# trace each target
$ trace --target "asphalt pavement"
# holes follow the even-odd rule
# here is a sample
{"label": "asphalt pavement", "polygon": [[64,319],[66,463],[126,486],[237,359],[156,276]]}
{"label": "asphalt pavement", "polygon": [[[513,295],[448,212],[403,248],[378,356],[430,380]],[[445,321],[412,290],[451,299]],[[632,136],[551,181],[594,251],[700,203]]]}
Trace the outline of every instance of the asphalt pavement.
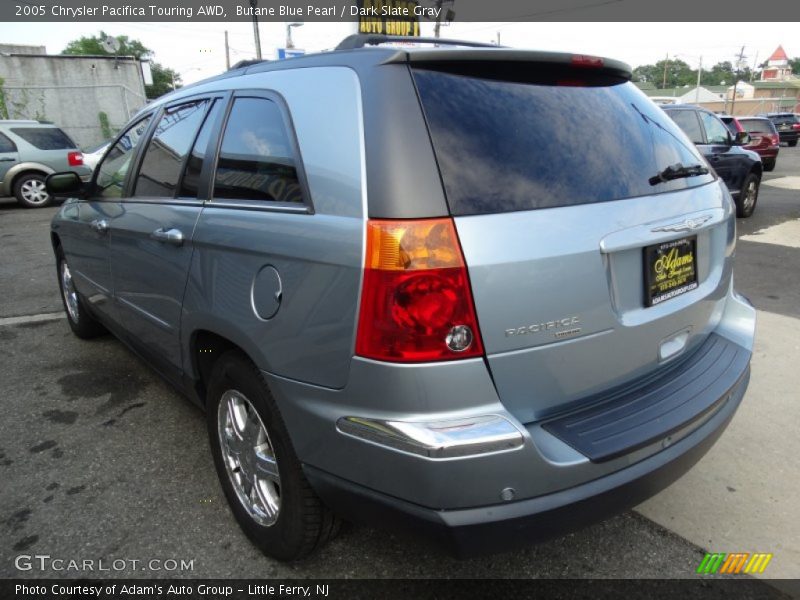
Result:
{"label": "asphalt pavement", "polygon": [[[114,338],[104,337],[88,342],[74,338],[62,316],[49,237],[49,222],[56,209],[18,209],[11,199],[0,200],[0,238],[4,255],[0,267],[0,390],[5,411],[0,423],[0,577],[83,577],[87,576],[249,578],[439,578],[585,578],[692,578],[705,552],[772,552],[775,556],[764,576],[800,577],[800,531],[798,527],[800,450],[794,437],[798,420],[797,360],[800,356],[800,248],[795,240],[800,240],[800,187],[763,185],[755,216],[738,222],[736,285],[759,308],[759,330],[751,386],[741,409],[715,449],[684,478],[637,509],[560,539],[503,554],[460,561],[413,538],[364,527],[350,526],[321,553],[301,563],[285,565],[264,557],[248,542],[235,523],[219,487],[208,448],[203,415]],[[68,560],[101,560],[121,568],[103,572],[25,569],[17,557],[38,554]],[[786,184],[785,178],[800,174],[800,148],[782,148],[776,171],[766,177]],[[791,591],[790,581],[770,581],[756,597],[783,597],[774,586]],[[169,561],[192,562],[182,570]]]}

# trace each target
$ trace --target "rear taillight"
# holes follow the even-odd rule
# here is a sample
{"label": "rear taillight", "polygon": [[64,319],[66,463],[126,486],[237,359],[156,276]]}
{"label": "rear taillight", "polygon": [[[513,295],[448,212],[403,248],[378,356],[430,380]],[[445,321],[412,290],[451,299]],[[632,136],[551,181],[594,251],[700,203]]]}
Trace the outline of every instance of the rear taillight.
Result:
{"label": "rear taillight", "polygon": [[466,268],[452,218],[420,220],[370,220],[367,224],[367,242],[364,277],[355,353],[361,356],[378,360],[396,362],[418,362],[439,361],[481,356],[483,349]]}
{"label": "rear taillight", "polygon": [[796,123],[792,125],[792,128],[795,130],[800,130],[800,123]]}
{"label": "rear taillight", "polygon": [[77,151],[73,151],[68,153],[67,157],[68,159],[68,164],[71,166],[81,166],[84,164],[83,160],[83,156],[82,152]]}
{"label": "rear taillight", "polygon": [[780,141],[779,134],[770,134],[769,136],[770,140],[773,145],[779,145]]}

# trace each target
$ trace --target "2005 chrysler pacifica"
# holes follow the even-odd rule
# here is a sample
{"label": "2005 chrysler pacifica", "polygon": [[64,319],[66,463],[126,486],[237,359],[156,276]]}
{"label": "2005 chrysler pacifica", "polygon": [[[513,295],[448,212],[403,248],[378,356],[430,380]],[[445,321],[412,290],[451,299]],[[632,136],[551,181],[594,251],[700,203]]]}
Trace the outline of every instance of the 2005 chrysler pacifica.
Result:
{"label": "2005 chrysler pacifica", "polygon": [[111,330],[205,410],[216,469],[233,513],[246,534],[267,554],[287,561],[307,555],[335,534],[339,518],[406,526],[430,533],[463,553],[500,549],[564,532],[636,504],[675,480],[704,454],[730,422],[747,388],[756,313],[734,289],[735,206],[726,187],[672,120],[632,85],[626,64],[592,57],[483,47],[397,48],[372,43],[383,38],[354,36],[333,52],[243,67],[167,95],[141,110],[114,142],[87,185],[71,173],[50,175],[47,189],[68,199],[52,222],[52,241],[68,323],[80,338]]}

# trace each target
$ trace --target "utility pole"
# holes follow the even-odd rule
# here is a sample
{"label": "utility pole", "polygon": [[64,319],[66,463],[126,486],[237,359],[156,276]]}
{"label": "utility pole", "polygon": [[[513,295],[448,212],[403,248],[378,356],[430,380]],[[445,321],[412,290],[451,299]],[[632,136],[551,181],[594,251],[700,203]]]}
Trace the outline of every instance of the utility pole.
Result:
{"label": "utility pole", "polygon": [[665,59],[665,62],[663,76],[662,89],[666,89],[667,67],[668,67],[669,57],[668,52]]}
{"label": "utility pole", "polygon": [[498,47],[499,46],[501,45],[501,35],[500,31],[497,31],[497,39],[496,43]]}
{"label": "utility pole", "polygon": [[226,66],[226,70],[230,70],[230,55],[229,46],[228,31],[225,29],[224,34],[225,52]]}
{"label": "utility pole", "polygon": [[699,103],[699,91],[701,83],[702,67],[702,56],[700,56],[699,62],[697,82],[695,100],[695,104]]}
{"label": "utility pole", "polygon": [[441,13],[443,0],[436,0],[437,15],[434,30],[434,37],[439,39],[440,35]]}
{"label": "utility pole", "polygon": [[730,114],[735,117],[735,106],[737,89],[740,69],[742,61],[744,57],[744,52],[745,46],[742,46],[741,50],[738,56],[736,64],[736,68],[734,76],[733,95]]}
{"label": "utility pole", "polygon": [[258,0],[250,0],[250,5],[252,9],[252,16],[254,36],[254,40],[256,52],[256,57],[258,60],[262,60],[262,55],[260,37],[257,15],[257,8]]}

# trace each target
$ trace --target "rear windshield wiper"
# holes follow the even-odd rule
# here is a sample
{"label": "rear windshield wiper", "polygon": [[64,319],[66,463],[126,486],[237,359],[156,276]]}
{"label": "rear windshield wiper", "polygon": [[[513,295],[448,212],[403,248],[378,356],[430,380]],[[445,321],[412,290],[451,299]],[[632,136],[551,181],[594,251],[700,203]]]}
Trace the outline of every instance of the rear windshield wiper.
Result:
{"label": "rear windshield wiper", "polygon": [[699,164],[688,166],[684,166],[680,163],[676,163],[675,165],[669,166],[654,176],[649,179],[650,185],[654,186],[661,183],[681,178],[685,178],[709,174],[709,168]]}

